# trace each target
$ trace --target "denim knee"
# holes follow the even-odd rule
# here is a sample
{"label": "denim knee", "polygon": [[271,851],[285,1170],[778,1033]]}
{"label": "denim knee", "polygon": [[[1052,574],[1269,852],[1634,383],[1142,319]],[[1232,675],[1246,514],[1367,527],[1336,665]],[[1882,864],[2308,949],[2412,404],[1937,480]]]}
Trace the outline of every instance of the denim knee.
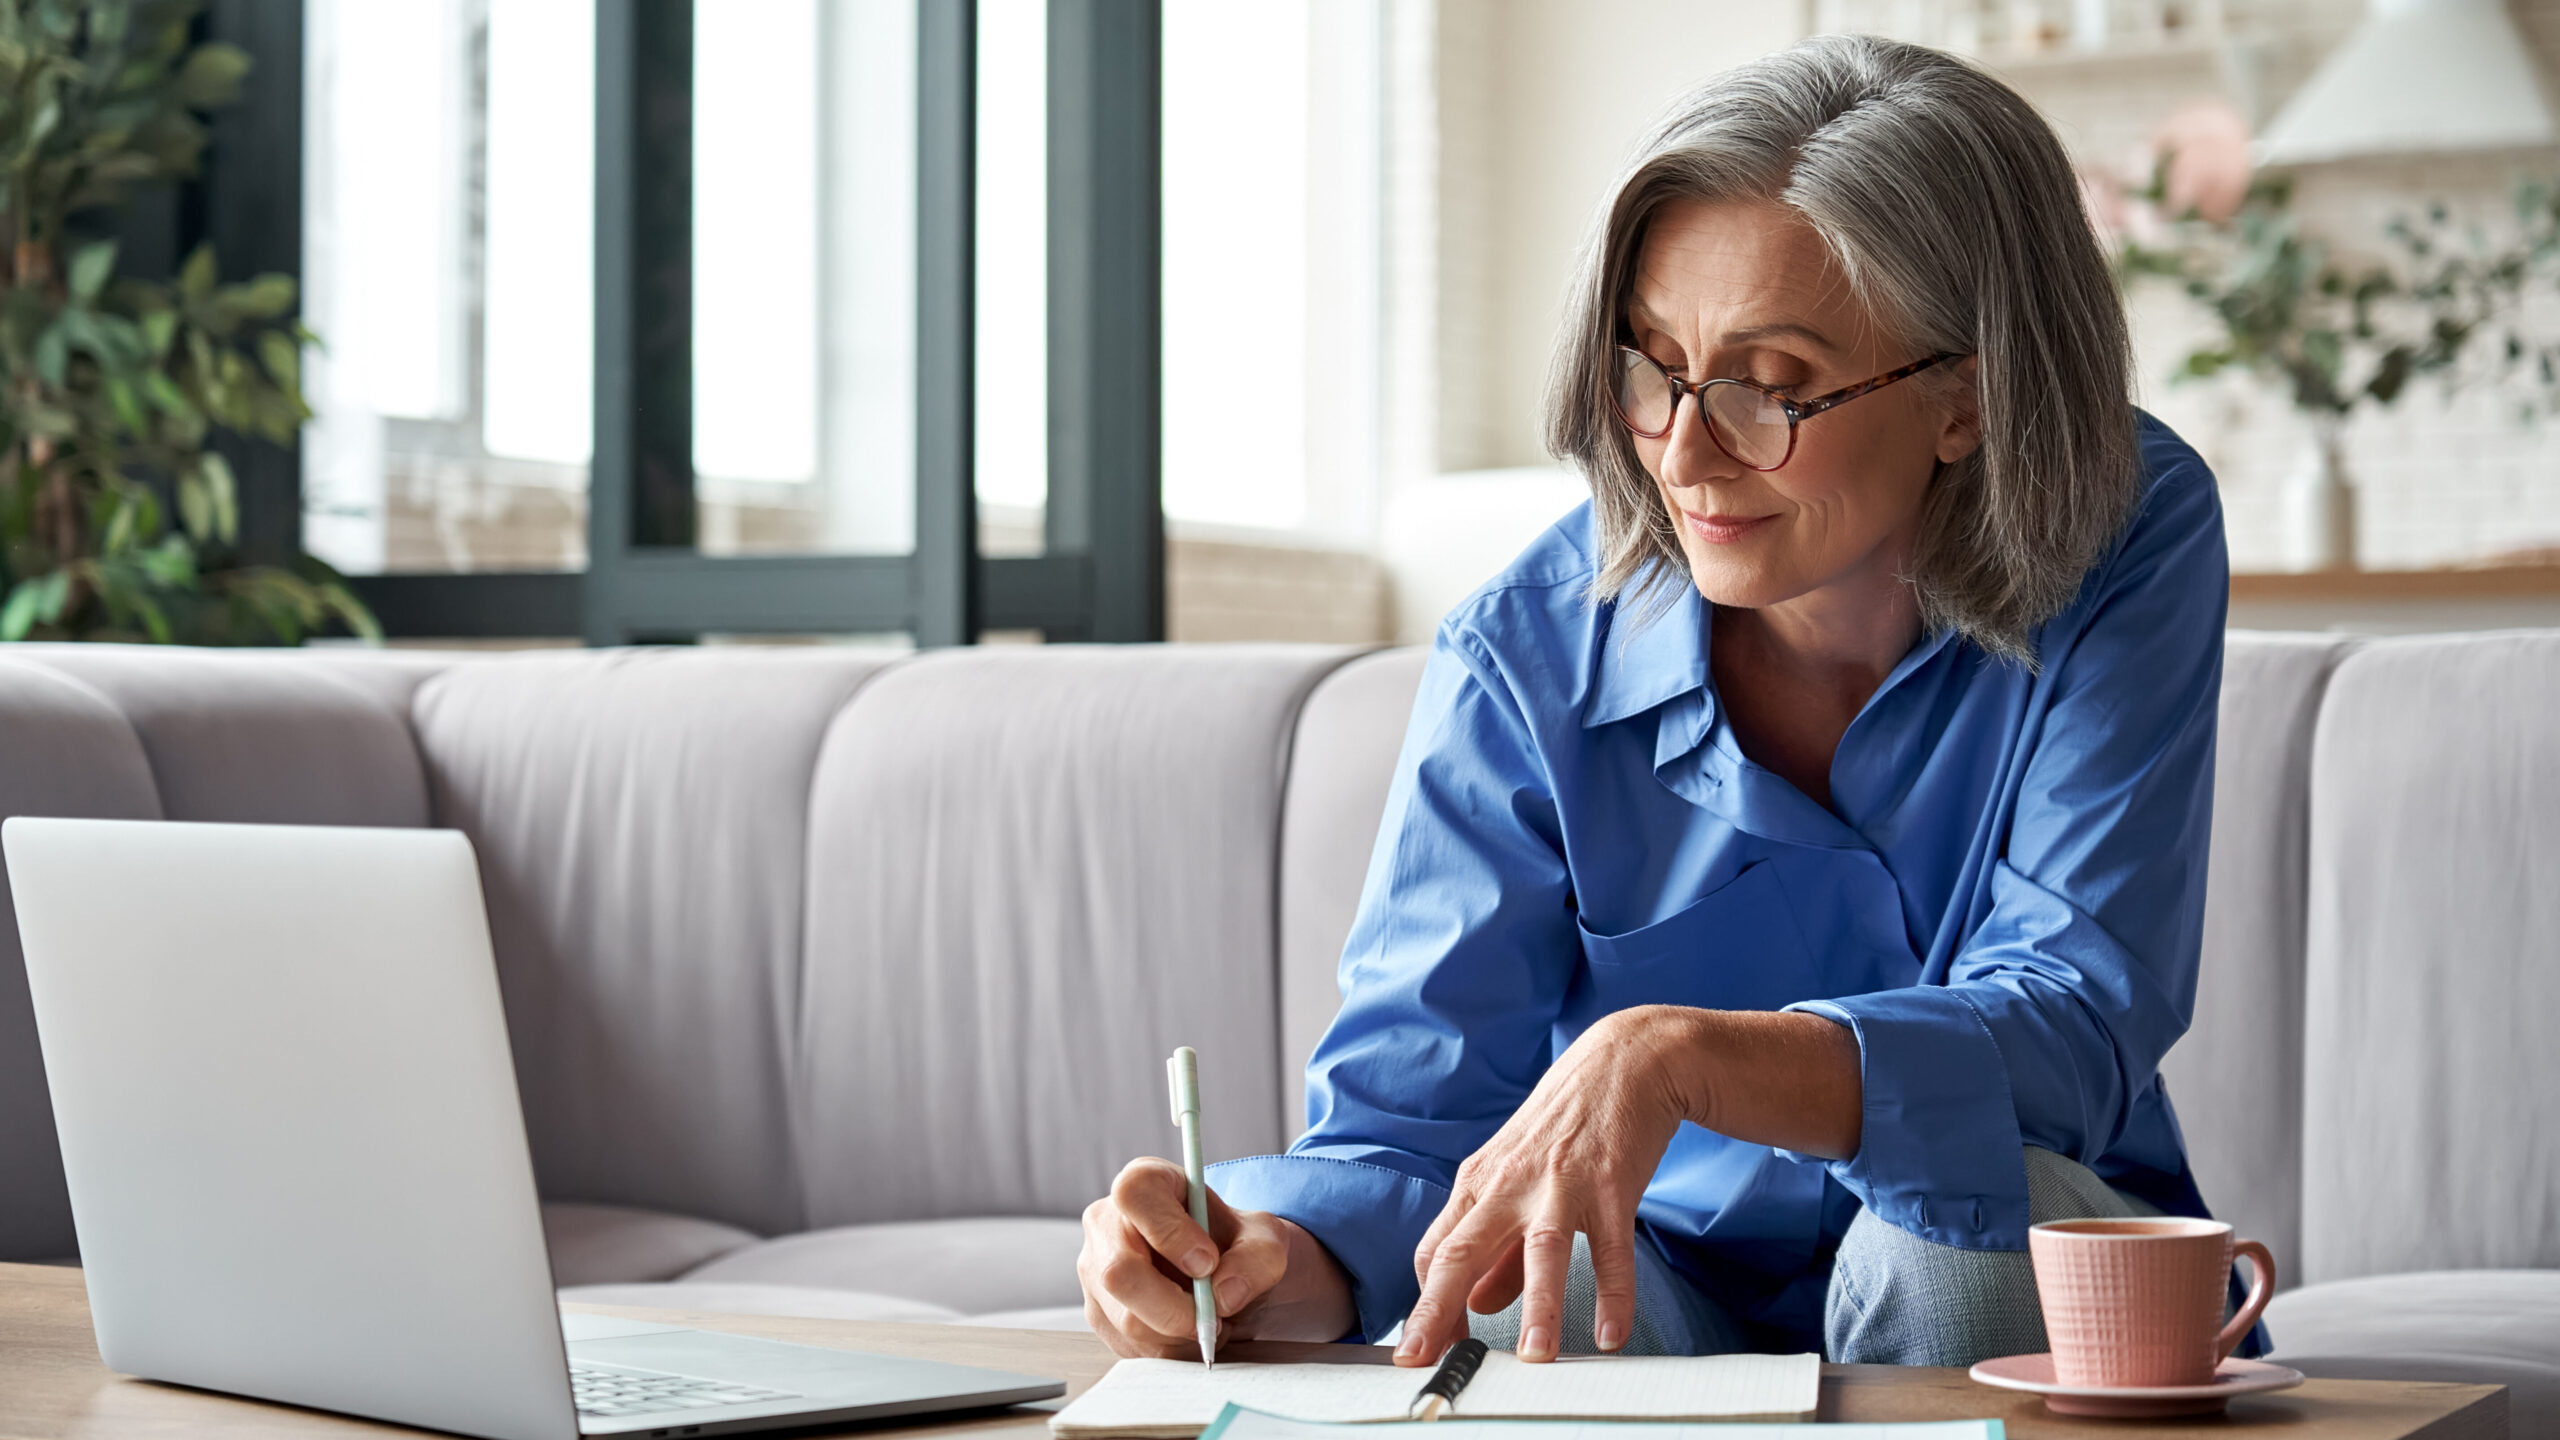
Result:
{"label": "denim knee", "polygon": [[[1843,1238],[1826,1299],[1825,1352],[1834,1362],[1965,1366],[1996,1356],[2037,1352],[2048,1348],[2030,1260],[2024,1251],[1967,1250],[1922,1239],[1861,1210]],[[2032,1220],[2148,1213],[2152,1208],[2115,1191],[2086,1167],[2052,1152],[2028,1146],[2024,1153]]]}

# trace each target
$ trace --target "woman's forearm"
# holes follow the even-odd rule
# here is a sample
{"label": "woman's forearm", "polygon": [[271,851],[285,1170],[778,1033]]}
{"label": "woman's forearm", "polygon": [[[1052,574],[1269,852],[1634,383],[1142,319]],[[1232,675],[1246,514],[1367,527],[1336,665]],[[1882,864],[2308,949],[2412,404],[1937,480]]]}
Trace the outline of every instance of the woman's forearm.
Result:
{"label": "woman's forearm", "polygon": [[1728,1137],[1831,1159],[1845,1159],[1857,1153],[1862,1129],[1861,1060],[1856,1039],[1847,1028],[1816,1014],[1797,1012],[1721,1011],[1664,1005],[1640,1007],[1615,1017],[1645,1037],[1645,1046],[1660,1058],[1673,1101],[1689,1121]]}

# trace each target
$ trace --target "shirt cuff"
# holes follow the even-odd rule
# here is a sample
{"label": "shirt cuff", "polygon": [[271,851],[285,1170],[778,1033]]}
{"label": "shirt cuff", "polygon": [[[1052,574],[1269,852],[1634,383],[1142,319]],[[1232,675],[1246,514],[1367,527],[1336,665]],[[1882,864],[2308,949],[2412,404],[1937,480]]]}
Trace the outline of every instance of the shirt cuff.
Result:
{"label": "shirt cuff", "polygon": [[1783,1151],[1790,1158],[1825,1167],[1877,1217],[1926,1240],[1973,1250],[2023,1250],[2029,1221],[2022,1141],[2002,1054],[1984,1019],[1961,994],[1942,986],[1924,984],[1859,996],[1799,1002],[1784,1008],[1816,1014],[1849,1027],[1860,1046],[1863,1090],[1861,1143],[1856,1155],[1837,1162]]}
{"label": "shirt cuff", "polygon": [[1298,1154],[1261,1156],[1222,1162],[1208,1168],[1211,1187],[1233,1208],[1267,1211],[1298,1223],[1327,1248],[1351,1280],[1360,1329],[1352,1339],[1373,1341],[1402,1322],[1419,1296],[1412,1258],[1422,1236],[1447,1202],[1448,1191],[1442,1186],[1378,1165],[1330,1157]]}

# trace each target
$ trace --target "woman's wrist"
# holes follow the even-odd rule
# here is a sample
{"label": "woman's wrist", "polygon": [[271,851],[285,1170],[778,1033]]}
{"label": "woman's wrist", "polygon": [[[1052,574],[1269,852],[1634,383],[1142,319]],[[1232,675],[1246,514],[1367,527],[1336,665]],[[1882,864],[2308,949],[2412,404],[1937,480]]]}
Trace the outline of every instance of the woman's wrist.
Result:
{"label": "woman's wrist", "polygon": [[1820,1015],[1798,1012],[1723,1011],[1653,1004],[1615,1013],[1604,1021],[1625,1026],[1627,1042],[1648,1068],[1651,1083],[1677,1117],[1729,1137],[1834,1159],[1855,1154],[1862,1129],[1861,1056],[1855,1039],[1845,1027]]}
{"label": "woman's wrist", "polygon": [[1299,1224],[1280,1216],[1270,1216],[1286,1243],[1286,1261],[1280,1280],[1235,1318],[1240,1333],[1250,1338],[1331,1342],[1357,1330],[1359,1319],[1348,1274],[1325,1246]]}
{"label": "woman's wrist", "polygon": [[1636,1007],[1610,1015],[1605,1022],[1624,1029],[1634,1062],[1644,1068],[1647,1086],[1677,1118],[1712,1129],[1712,1105],[1719,1088],[1714,1073],[1722,1056],[1714,1022],[1720,1013],[1698,1008],[1662,1004]]}

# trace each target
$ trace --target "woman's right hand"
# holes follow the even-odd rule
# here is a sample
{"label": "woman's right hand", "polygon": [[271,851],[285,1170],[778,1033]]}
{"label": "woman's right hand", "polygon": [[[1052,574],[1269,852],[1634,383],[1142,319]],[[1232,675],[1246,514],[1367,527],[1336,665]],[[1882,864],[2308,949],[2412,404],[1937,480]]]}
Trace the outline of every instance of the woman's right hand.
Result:
{"label": "woman's right hand", "polygon": [[1185,1172],[1169,1160],[1147,1157],[1130,1162],[1115,1179],[1110,1194],[1086,1208],[1078,1268],[1089,1325],[1117,1355],[1197,1359],[1193,1276],[1211,1276],[1220,1320],[1220,1343],[1244,1339],[1338,1340],[1353,1329],[1357,1319],[1348,1277],[1321,1243],[1292,1221],[1262,1212],[1233,1210],[1212,1191],[1208,1198],[1210,1228],[1205,1234],[1189,1215]]}

